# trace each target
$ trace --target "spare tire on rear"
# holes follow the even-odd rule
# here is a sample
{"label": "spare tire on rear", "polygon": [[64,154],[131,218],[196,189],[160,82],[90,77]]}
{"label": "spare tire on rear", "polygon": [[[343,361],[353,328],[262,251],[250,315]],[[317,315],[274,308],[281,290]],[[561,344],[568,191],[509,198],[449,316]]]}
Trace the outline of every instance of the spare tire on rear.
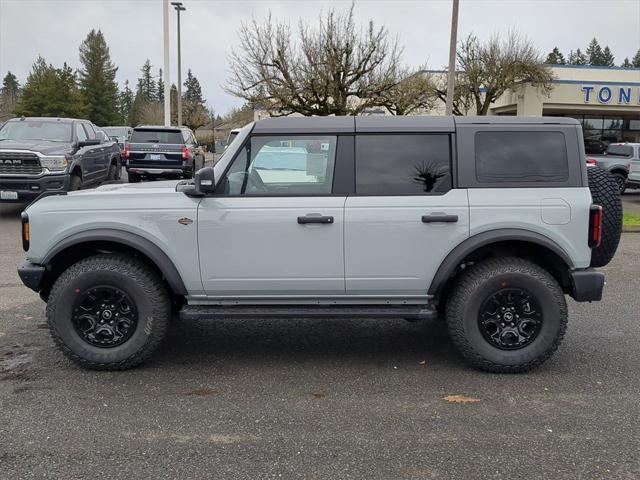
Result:
{"label": "spare tire on rear", "polygon": [[612,259],[617,249],[621,235],[622,229],[623,210],[619,186],[612,174],[597,166],[587,167],[589,188],[591,193],[593,204],[602,206],[602,222],[601,241],[600,245],[592,250],[591,267],[601,267],[607,265]]}

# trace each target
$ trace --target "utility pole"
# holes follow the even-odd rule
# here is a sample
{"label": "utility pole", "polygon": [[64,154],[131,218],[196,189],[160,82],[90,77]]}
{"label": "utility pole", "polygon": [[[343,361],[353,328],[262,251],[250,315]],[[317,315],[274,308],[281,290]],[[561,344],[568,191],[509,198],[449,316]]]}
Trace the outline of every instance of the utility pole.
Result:
{"label": "utility pole", "polygon": [[458,13],[459,7],[459,0],[453,0],[452,18],[451,25],[450,49],[449,56],[448,79],[447,87],[446,108],[445,115],[452,115],[453,111],[453,103],[455,83],[456,54],[457,36]]}
{"label": "utility pole", "polygon": [[163,29],[164,51],[164,126],[170,126],[171,124],[170,81],[170,60],[169,37],[169,0],[163,0]]}
{"label": "utility pole", "polygon": [[178,110],[177,115],[177,120],[178,126],[182,126],[182,115],[183,111],[182,106],[182,95],[181,90],[182,86],[181,75],[181,36],[180,15],[181,11],[185,11],[186,9],[181,2],[171,2],[171,4],[177,12],[177,58],[178,66],[177,83],[178,81],[177,90],[177,106]]}

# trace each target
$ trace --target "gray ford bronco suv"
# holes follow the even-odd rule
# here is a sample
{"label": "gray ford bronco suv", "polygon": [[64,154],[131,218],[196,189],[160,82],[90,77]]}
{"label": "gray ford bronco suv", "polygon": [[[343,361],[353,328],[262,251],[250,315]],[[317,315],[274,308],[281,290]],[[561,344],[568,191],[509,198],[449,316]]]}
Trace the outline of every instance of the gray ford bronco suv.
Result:
{"label": "gray ford bronco suv", "polygon": [[567,294],[577,301],[600,301],[605,277],[593,268],[607,264],[615,254],[621,231],[621,206],[616,183],[606,171],[586,165],[581,126],[569,118],[457,117],[316,117],[267,119],[244,126],[216,165],[198,170],[193,180],[113,185],[39,199],[23,212],[23,240],[27,263],[18,268],[22,280],[47,302],[46,313],[51,334],[63,353],[82,366],[95,369],[125,369],[146,361],[162,340],[175,311],[184,319],[232,317],[360,317],[422,319],[445,318],[454,345],[472,366],[494,372],[522,372],[543,363],[558,347],[567,327]]}

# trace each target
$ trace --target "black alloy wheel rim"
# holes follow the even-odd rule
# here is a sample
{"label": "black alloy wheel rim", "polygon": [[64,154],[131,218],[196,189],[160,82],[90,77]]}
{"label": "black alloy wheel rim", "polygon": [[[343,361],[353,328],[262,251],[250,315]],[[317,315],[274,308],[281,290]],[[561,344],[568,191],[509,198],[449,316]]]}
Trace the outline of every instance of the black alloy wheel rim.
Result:
{"label": "black alloy wheel rim", "polygon": [[106,285],[92,287],[83,291],[76,289],[77,297],[73,305],[72,322],[76,333],[86,342],[93,346],[104,348],[112,348],[123,344],[131,338],[138,325],[138,312],[135,304],[129,295],[117,287]]}
{"label": "black alloy wheel rim", "polygon": [[625,188],[626,184],[626,178],[621,175],[616,175],[615,179],[618,185],[618,187],[621,193]]}
{"label": "black alloy wheel rim", "polygon": [[541,329],[543,321],[542,311],[534,296],[525,290],[518,288],[503,288],[488,296],[481,306],[478,321],[479,328],[485,340],[495,347],[504,350],[517,350],[525,347],[532,343],[538,335]]}

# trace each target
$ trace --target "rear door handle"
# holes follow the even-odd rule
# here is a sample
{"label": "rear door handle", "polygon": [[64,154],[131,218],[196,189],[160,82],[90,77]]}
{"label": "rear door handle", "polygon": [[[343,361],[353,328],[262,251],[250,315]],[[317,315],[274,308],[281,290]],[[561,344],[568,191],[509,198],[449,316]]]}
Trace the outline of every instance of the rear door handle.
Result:
{"label": "rear door handle", "polygon": [[297,216],[297,224],[309,224],[313,223],[326,224],[332,224],[334,221],[334,216],[310,215],[303,216]]}
{"label": "rear door handle", "polygon": [[432,214],[428,215],[422,215],[422,223],[454,223],[458,221],[458,215],[436,214]]}

